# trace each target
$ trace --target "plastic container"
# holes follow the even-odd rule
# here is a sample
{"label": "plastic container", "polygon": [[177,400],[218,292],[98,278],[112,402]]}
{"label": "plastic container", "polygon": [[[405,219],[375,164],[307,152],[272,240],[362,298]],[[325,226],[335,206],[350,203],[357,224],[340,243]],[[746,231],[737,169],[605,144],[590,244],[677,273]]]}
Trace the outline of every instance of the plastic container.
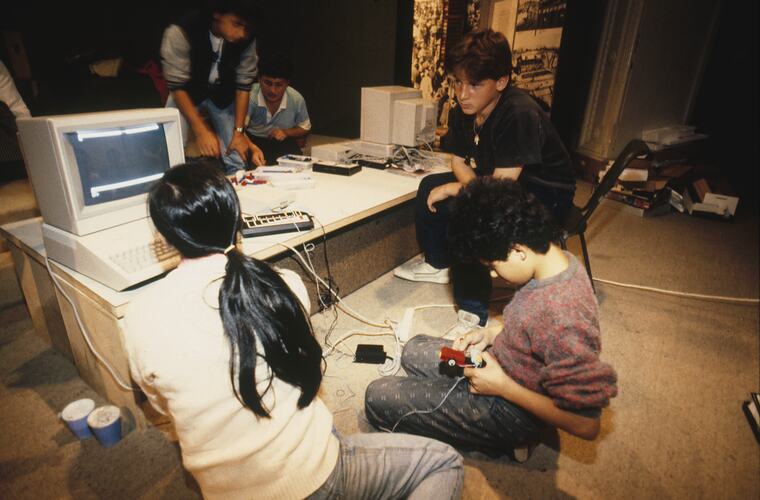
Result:
{"label": "plastic container", "polygon": [[121,440],[121,417],[119,408],[111,405],[107,405],[98,408],[91,412],[87,418],[87,423],[100,444],[107,448],[112,446]]}
{"label": "plastic container", "polygon": [[88,417],[93,411],[95,407],[95,402],[91,399],[86,398],[71,402],[66,406],[60,414],[61,418],[76,437],[81,440],[91,438],[93,435],[89,428],[87,423]]}

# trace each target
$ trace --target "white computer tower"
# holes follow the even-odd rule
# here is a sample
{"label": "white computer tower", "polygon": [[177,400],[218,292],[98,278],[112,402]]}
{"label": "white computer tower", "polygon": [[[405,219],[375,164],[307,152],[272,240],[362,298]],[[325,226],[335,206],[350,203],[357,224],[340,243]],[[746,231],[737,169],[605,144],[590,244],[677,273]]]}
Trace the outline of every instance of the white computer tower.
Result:
{"label": "white computer tower", "polygon": [[394,102],[394,107],[392,133],[392,144],[414,147],[423,143],[431,143],[435,140],[436,117],[436,108],[433,102],[419,98],[398,100]]}
{"label": "white computer tower", "polygon": [[421,91],[417,89],[399,86],[381,86],[379,87],[363,87],[361,94],[361,112],[360,135],[362,140],[383,144],[393,144],[394,102],[403,99],[416,99],[421,98]]}

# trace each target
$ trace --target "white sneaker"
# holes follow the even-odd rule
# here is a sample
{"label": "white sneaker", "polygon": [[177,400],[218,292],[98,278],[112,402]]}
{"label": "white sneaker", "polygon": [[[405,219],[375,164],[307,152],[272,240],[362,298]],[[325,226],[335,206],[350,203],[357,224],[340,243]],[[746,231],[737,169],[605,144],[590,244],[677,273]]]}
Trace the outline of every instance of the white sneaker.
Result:
{"label": "white sneaker", "polygon": [[430,265],[422,259],[416,259],[405,263],[394,269],[394,275],[400,278],[412,281],[437,283],[442,284],[448,284],[450,280],[449,275],[449,268],[437,269]]}
{"label": "white sneaker", "polygon": [[515,462],[520,463],[524,463],[528,461],[532,455],[537,445],[533,442],[522,447],[514,448],[513,453],[513,457]]}
{"label": "white sneaker", "polygon": [[442,338],[453,340],[463,336],[473,330],[483,328],[479,325],[480,319],[477,315],[460,309],[457,314],[457,322],[448,329]]}

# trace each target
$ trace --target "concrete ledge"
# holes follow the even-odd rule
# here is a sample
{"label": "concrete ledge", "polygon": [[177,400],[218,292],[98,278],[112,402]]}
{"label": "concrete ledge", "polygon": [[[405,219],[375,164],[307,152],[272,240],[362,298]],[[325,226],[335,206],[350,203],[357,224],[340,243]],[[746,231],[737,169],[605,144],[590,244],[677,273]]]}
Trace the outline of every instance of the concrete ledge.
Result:
{"label": "concrete ledge", "polygon": [[[40,214],[30,182],[26,179],[19,179],[0,184],[0,225],[39,216]],[[0,253],[9,250],[5,239],[0,236]]]}

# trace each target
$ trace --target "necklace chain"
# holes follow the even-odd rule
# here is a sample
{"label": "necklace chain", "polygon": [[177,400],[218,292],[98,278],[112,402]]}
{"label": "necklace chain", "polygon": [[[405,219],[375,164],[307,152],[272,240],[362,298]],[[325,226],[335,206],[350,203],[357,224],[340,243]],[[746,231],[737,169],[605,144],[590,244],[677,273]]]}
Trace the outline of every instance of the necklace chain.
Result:
{"label": "necklace chain", "polygon": [[482,130],[483,125],[482,123],[479,127],[477,124],[477,118],[473,119],[473,124],[474,142],[477,147],[479,144],[479,135],[481,130]]}

